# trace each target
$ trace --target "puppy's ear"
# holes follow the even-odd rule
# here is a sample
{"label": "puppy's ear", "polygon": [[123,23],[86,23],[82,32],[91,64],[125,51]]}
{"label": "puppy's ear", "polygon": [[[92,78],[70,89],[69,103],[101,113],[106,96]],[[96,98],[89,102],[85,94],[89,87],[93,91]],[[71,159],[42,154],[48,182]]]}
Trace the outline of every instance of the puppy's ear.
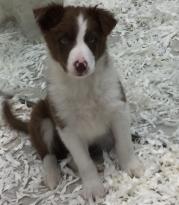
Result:
{"label": "puppy's ear", "polygon": [[101,8],[97,8],[97,6],[93,8],[91,8],[91,10],[97,19],[99,23],[102,30],[102,31],[106,36],[110,34],[113,29],[116,25],[117,24],[117,20],[114,17],[112,13],[106,10]]}
{"label": "puppy's ear", "polygon": [[62,5],[53,3],[49,5],[48,6],[34,9],[33,11],[36,21],[38,24],[40,28],[43,33],[47,32],[52,28],[56,26],[60,21],[64,13],[64,7]]}

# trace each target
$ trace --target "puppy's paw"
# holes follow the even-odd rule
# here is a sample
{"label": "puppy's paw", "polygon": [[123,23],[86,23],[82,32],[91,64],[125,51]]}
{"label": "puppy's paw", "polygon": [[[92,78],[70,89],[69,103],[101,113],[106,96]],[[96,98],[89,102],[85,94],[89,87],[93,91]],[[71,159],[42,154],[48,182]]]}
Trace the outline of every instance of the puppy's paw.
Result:
{"label": "puppy's paw", "polygon": [[52,189],[56,188],[57,184],[58,185],[61,178],[60,171],[58,167],[57,160],[55,156],[53,155],[47,155],[43,160],[44,169],[45,173],[45,182],[48,187],[52,190]]}
{"label": "puppy's paw", "polygon": [[84,183],[83,197],[87,200],[91,199],[96,200],[99,198],[100,198],[104,197],[106,192],[104,187],[102,183],[101,183],[99,179],[93,179],[90,181],[88,181]]}
{"label": "puppy's paw", "polygon": [[60,179],[61,179],[59,170],[51,170],[51,172],[47,173],[46,172],[45,181],[47,186],[52,190],[56,188],[60,181]]}
{"label": "puppy's paw", "polygon": [[122,164],[121,167],[122,169],[128,173],[131,177],[135,176],[136,177],[140,177],[144,175],[144,171],[145,171],[144,167],[141,161],[135,156],[134,156],[127,162]]}

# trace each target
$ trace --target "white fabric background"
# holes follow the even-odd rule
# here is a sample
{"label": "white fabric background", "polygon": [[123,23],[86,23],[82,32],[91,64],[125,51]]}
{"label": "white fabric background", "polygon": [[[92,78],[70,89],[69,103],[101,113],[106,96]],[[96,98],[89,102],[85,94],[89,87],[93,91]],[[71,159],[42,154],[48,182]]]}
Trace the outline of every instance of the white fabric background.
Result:
{"label": "white fabric background", "polygon": [[[106,8],[115,13],[118,23],[109,40],[109,53],[113,58],[126,89],[128,99],[131,105],[132,124],[131,131],[139,133],[142,137],[142,141],[140,145],[136,145],[136,152],[144,163],[146,168],[145,174],[141,179],[131,178],[116,168],[114,163],[105,155],[105,169],[101,176],[104,180],[105,186],[109,188],[109,194],[97,204],[120,205],[143,205],[153,204],[158,205],[179,204],[179,91],[179,0],[106,0],[102,1],[96,0],[67,0],[65,4],[72,3],[86,5],[94,5],[100,3],[102,7]],[[69,204],[76,205],[85,203],[79,194],[81,187],[81,182],[75,183],[79,179],[72,174],[70,170],[65,167],[65,162],[61,164],[64,175],[64,179],[55,191],[49,191],[43,183],[42,174],[42,165],[27,137],[8,129],[1,120],[0,139],[0,204],[8,204],[12,205],[17,204],[48,204]],[[45,65],[46,53],[44,44],[32,44],[23,36],[17,26],[13,22],[9,22],[0,27],[0,89],[11,91],[22,96],[27,96],[31,99],[37,99],[45,94],[45,73],[46,67]],[[23,106],[14,99],[14,105],[21,118],[27,118],[30,110]]]}

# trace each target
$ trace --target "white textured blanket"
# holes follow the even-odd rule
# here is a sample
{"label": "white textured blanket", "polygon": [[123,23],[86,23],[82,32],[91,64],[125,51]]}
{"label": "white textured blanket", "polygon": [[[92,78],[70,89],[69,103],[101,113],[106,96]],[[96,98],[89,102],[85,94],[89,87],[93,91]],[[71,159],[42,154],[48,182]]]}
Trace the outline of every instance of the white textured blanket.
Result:
{"label": "white textured blanket", "polygon": [[[132,114],[132,124],[131,131],[139,133],[142,137],[141,144],[136,144],[136,152],[144,163],[146,168],[145,174],[141,179],[131,178],[126,174],[118,169],[113,161],[105,154],[105,169],[101,176],[105,185],[109,190],[107,197],[94,204],[119,205],[147,205],[151,204],[158,205],[179,205],[179,0],[104,0],[100,5],[114,12],[118,20],[118,24],[109,40],[110,44],[109,52],[114,59],[117,68],[125,86],[131,106]],[[44,184],[42,176],[43,170],[42,164],[30,143],[28,137],[10,130],[1,120],[0,139],[0,205],[26,205],[30,204],[35,205],[63,205],[68,204],[72,205],[85,204],[80,195],[81,184],[76,176],[66,167],[64,162],[60,164],[64,174],[63,180],[56,190],[50,191]],[[33,44],[27,41],[21,34],[20,31],[11,21],[0,28],[0,89],[6,91],[11,91],[21,96],[25,96],[30,99],[37,99],[44,95],[46,86],[45,81],[45,65],[46,53],[44,44]],[[26,106],[21,104],[15,98],[14,105],[20,117],[27,118],[30,111]],[[68,0],[66,3],[93,5],[100,3],[100,0]]]}

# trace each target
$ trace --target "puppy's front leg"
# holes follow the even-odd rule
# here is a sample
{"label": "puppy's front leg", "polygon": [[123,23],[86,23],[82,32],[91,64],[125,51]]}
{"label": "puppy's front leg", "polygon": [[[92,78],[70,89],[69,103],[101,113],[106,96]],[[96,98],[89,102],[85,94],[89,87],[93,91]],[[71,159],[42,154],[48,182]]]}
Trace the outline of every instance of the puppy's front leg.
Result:
{"label": "puppy's front leg", "polygon": [[143,175],[144,169],[142,164],[135,155],[134,153],[132,141],[130,131],[130,116],[129,107],[127,103],[125,102],[121,102],[121,104],[112,117],[112,129],[115,140],[115,146],[119,162],[120,165],[123,170],[127,171],[127,172],[130,176],[134,176],[139,177]]}
{"label": "puppy's front leg", "polygon": [[104,196],[105,193],[104,188],[102,184],[98,175],[97,170],[89,154],[88,147],[80,138],[67,129],[63,129],[63,130],[58,129],[59,134],[63,142],[67,148],[70,152],[78,168],[81,177],[83,182],[84,190],[84,197],[87,199],[91,198],[95,198]]}

